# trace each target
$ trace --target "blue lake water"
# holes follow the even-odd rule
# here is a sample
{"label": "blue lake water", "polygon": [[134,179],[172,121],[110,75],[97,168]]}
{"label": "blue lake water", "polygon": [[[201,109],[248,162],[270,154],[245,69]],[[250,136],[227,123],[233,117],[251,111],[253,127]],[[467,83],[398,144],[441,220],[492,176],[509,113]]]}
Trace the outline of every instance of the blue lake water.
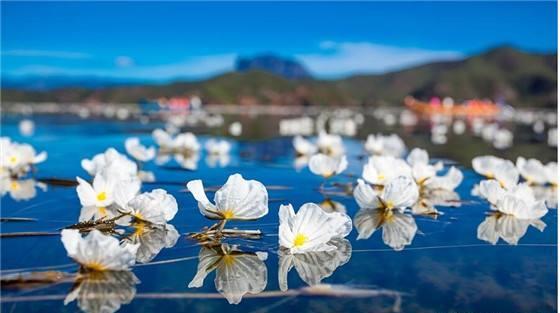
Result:
{"label": "blue lake water", "polygon": [[[322,282],[336,287],[388,291],[359,297],[334,297],[302,292],[283,295],[279,292],[278,219],[279,204],[291,203],[296,209],[308,202],[326,204],[326,196],[317,191],[323,180],[306,169],[295,170],[291,137],[277,137],[263,140],[234,140],[229,162],[226,167],[213,167],[203,151],[195,171],[182,170],[173,164],[158,166],[151,161],[143,168],[155,173],[156,183],[143,183],[142,192],[161,187],[178,199],[179,212],[171,222],[181,235],[174,247],[165,248],[149,263],[136,265],[132,271],[139,282],[118,285],[118,293],[127,294],[118,312],[152,312],[158,310],[169,312],[314,312],[484,312],[557,312],[557,210],[552,208],[542,220],[548,226],[541,232],[532,226],[516,245],[509,245],[501,240],[495,246],[477,238],[477,227],[486,219],[489,206],[485,201],[471,195],[471,189],[481,178],[469,168],[460,166],[465,178],[456,191],[461,197],[461,207],[439,207],[444,214],[435,219],[427,216],[414,216],[418,229],[412,243],[399,252],[384,244],[380,229],[368,239],[358,241],[355,228],[347,238],[352,250],[344,252],[349,259]],[[269,189],[269,214],[255,222],[232,222],[227,226],[264,231],[264,236],[258,240],[237,239],[228,242],[247,252],[267,252],[266,267],[266,287],[263,294],[244,297],[239,305],[229,304],[216,290],[214,282],[215,273],[209,274],[201,288],[187,288],[197,270],[200,246],[183,234],[198,231],[213,224],[199,213],[196,202],[185,189],[186,181],[201,178],[206,186],[221,186],[232,173],[240,173],[247,179],[255,179],[267,186],[279,187]],[[130,136],[138,136],[144,144],[152,144],[151,129],[163,126],[156,122],[144,125],[138,123],[97,120],[57,119],[53,117],[36,118],[36,134],[31,137],[22,137],[17,130],[17,119],[3,119],[1,136],[8,136],[17,141],[30,143],[39,151],[48,151],[48,160],[38,166],[37,178],[60,178],[74,180],[76,176],[90,178],[80,165],[80,161],[112,147],[124,153],[124,140]],[[55,232],[77,222],[81,206],[74,187],[49,186],[44,190],[37,188],[33,199],[16,201],[8,193],[1,198],[1,216],[37,218],[36,222],[1,222],[1,233],[29,231]],[[67,255],[58,235],[49,236],[1,238],[1,266],[3,275],[30,270],[51,269],[72,273],[79,268]],[[70,280],[55,284],[20,290],[3,290],[2,312],[79,312],[77,300],[64,305],[65,296],[72,290],[74,282]],[[345,175],[334,177],[333,182],[354,183],[365,160],[358,157],[363,154],[360,140],[346,139],[345,144],[350,164]],[[352,196],[337,193],[327,197],[344,208],[352,218],[357,213],[358,207]],[[307,286],[294,267],[288,274],[288,287],[296,291]],[[202,143],[210,137],[203,135],[198,138]]]}

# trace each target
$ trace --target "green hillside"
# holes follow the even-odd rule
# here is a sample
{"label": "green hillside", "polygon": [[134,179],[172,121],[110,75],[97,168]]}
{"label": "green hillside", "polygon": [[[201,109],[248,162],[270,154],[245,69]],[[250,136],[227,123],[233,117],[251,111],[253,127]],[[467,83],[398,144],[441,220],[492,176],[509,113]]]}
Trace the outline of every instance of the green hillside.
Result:
{"label": "green hillside", "polygon": [[282,105],[305,104],[334,105],[368,105],[389,104],[400,105],[406,95],[427,99],[433,96],[451,96],[456,99],[487,98],[495,99],[502,98],[514,106],[557,107],[557,61],[556,54],[533,54],[520,51],[510,47],[500,47],[479,55],[458,61],[432,63],[400,71],[379,75],[359,75],[340,80],[289,80],[264,72],[229,73],[199,82],[179,82],[166,85],[155,85],[116,87],[97,89],[75,88],[66,88],[42,92],[33,92],[6,88],[1,91],[3,101],[68,102],[104,101],[109,102],[136,102],[141,99],[152,99],[160,97],[200,95],[205,103],[234,104],[277,104]]}

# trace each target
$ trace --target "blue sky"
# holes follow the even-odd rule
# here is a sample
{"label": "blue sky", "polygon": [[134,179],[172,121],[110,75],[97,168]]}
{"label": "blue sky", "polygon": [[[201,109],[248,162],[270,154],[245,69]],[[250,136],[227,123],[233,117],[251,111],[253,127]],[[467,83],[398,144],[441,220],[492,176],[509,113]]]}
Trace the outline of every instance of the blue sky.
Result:
{"label": "blue sky", "polygon": [[298,59],[317,77],[334,78],[359,73],[382,73],[436,60],[447,60],[460,58],[503,44],[513,45],[525,50],[541,52],[555,52],[557,48],[557,11],[555,2],[451,2],[289,3],[208,3],[92,2],[32,3],[2,1],[2,74],[6,76],[39,75],[57,75],[96,76],[147,80],[200,79],[231,70],[237,57],[267,52]]}

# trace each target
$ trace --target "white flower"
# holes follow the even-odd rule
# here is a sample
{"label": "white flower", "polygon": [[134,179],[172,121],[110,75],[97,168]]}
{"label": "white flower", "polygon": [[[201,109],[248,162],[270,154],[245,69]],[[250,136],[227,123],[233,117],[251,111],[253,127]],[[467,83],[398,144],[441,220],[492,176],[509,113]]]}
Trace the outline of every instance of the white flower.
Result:
{"label": "white flower", "polygon": [[194,171],[195,170],[197,169],[200,156],[198,152],[189,152],[185,153],[175,153],[174,155],[174,159],[182,168]]}
{"label": "white flower", "polygon": [[412,175],[410,166],[403,160],[390,156],[370,156],[368,162],[368,163],[363,166],[362,176],[365,181],[371,184],[378,185],[384,185],[391,180],[400,176],[410,176]]}
{"label": "white flower", "polygon": [[545,201],[548,208],[557,208],[558,204],[558,196],[557,187],[553,185],[554,186],[550,186],[534,185],[536,186],[531,186],[531,190],[532,189],[535,196],[535,199],[539,200],[543,200]]}
{"label": "white flower", "polygon": [[453,165],[444,176],[435,176],[424,182],[424,187],[428,189],[438,189],[452,191],[456,189],[461,183],[463,179],[463,175],[461,171],[455,167]]}
{"label": "white flower", "polygon": [[392,180],[385,186],[380,194],[376,193],[373,188],[368,185],[362,180],[358,178],[358,184],[354,190],[354,197],[360,208],[365,208],[372,209],[381,208],[390,210],[395,209],[402,210],[415,204],[419,197],[419,193],[417,185],[411,178],[402,176]]}
{"label": "white flower", "polygon": [[497,180],[503,187],[510,189],[514,187],[518,183],[519,179],[519,173],[515,165],[511,161],[502,159],[492,156],[482,156],[480,157],[475,157],[472,161],[472,165],[474,170],[481,175],[485,176],[488,178]]}
{"label": "white flower", "polygon": [[550,162],[546,165],[546,169],[545,171],[547,178],[547,182],[550,184],[555,186],[558,185],[558,171],[557,162]]}
{"label": "white flower", "polygon": [[493,134],[493,139],[492,143],[495,148],[498,149],[502,150],[511,147],[513,143],[513,134],[510,130],[502,128],[495,130]]}
{"label": "white flower", "polygon": [[37,187],[41,188],[44,191],[46,191],[47,186],[32,179],[12,179],[9,177],[0,178],[0,195],[3,196],[8,193],[11,197],[13,199],[17,201],[24,200],[29,200],[35,197],[37,193],[36,188]]}
{"label": "white flower", "polygon": [[530,220],[524,219],[519,219],[511,215],[495,214],[491,214],[477,227],[477,238],[488,242],[494,245],[498,242],[499,238],[501,238],[509,244],[512,245],[517,245],[518,241],[526,234],[529,226],[533,226],[542,232],[547,225],[539,219],[534,219]]}
{"label": "white flower", "polygon": [[516,162],[516,166],[519,172],[524,179],[530,184],[538,184],[542,185],[547,183],[547,170],[543,164],[539,160],[535,159],[526,159],[522,157],[518,157]]}
{"label": "white flower", "polygon": [[133,199],[129,201],[123,211],[133,216],[138,220],[158,225],[164,225],[174,217],[178,210],[178,205],[175,198],[162,189],[156,189],[148,193],[143,193],[134,197]]}
{"label": "white flower", "polygon": [[[437,172],[443,169],[443,163],[439,162],[432,166],[429,162],[429,156],[426,150],[414,148],[408,156],[407,159],[408,164],[412,167],[412,175],[415,180],[419,185],[423,185],[425,186],[431,183],[432,180],[436,179],[437,175]],[[435,183],[440,187],[442,182],[447,182],[447,178],[444,181]],[[453,175],[457,176],[455,169]],[[462,173],[460,178],[459,184],[462,179]],[[457,186],[455,186],[451,189],[453,189]]]}
{"label": "white flower", "polygon": [[342,138],[338,135],[329,134],[324,131],[321,131],[317,139],[317,146],[319,151],[324,154],[332,156],[340,156],[344,154],[345,150]]}
{"label": "white flower", "polygon": [[91,160],[87,159],[83,159],[81,162],[82,167],[92,176],[96,176],[98,174],[103,173],[108,176],[112,176],[116,179],[122,179],[124,180],[133,178],[137,178],[138,173],[138,169],[136,164],[124,155],[119,153],[113,148],[109,148],[103,153],[95,155]]}
{"label": "white flower", "polygon": [[488,178],[495,178],[495,171],[497,166],[506,160],[490,155],[485,156],[479,156],[472,159],[472,166],[475,172]]}
{"label": "white flower", "polygon": [[224,140],[213,139],[209,139],[205,144],[205,148],[206,150],[209,155],[228,155],[231,148],[231,144],[228,141]]}
{"label": "white flower", "polygon": [[76,189],[82,206],[79,221],[87,221],[92,219],[97,220],[101,218],[110,218],[114,217],[125,209],[129,201],[137,195],[141,187],[141,183],[138,179],[118,180],[111,176],[106,175],[102,173],[95,176],[92,185],[78,177],[77,179],[79,184]]}
{"label": "white flower", "polygon": [[8,171],[13,176],[21,176],[25,174],[30,170],[32,165],[40,163],[46,160],[47,156],[47,152],[36,153],[35,149],[30,145],[13,142],[7,137],[2,137],[0,140],[0,167]]}
{"label": "white flower", "polygon": [[330,244],[336,247],[334,250],[317,252],[313,251],[304,253],[294,254],[285,249],[279,249],[279,255],[278,278],[281,291],[288,291],[288,281],[287,277],[290,270],[295,267],[299,277],[309,285],[312,286],[320,284],[322,280],[332,275],[337,268],[345,264],[350,260],[352,249],[349,241],[345,239],[337,238],[330,241]]}
{"label": "white flower", "polygon": [[511,215],[519,219],[539,219],[545,215],[548,211],[545,203],[543,200],[537,201],[531,189],[527,185],[527,188],[519,188],[515,193],[507,192],[504,196],[497,200],[495,207],[496,210],[504,214]]}
{"label": "white flower", "polygon": [[254,220],[268,214],[268,194],[264,185],[258,181],[252,180],[246,180],[239,174],[234,174],[229,177],[226,183],[215,193],[214,200],[215,204],[211,203],[206,196],[203,185],[201,180],[195,180],[187,182],[187,188],[198,202],[198,206],[201,213],[208,218],[213,219],[236,220]]}
{"label": "white flower", "polygon": [[99,271],[122,271],[127,270],[134,265],[137,251],[139,245],[133,245],[119,246],[119,240],[111,236],[103,235],[99,230],[92,230],[84,239],[78,230],[64,229],[61,233],[61,240],[69,256],[84,267],[90,270]]}
{"label": "white flower", "polygon": [[324,178],[328,178],[341,173],[347,168],[348,164],[345,154],[341,157],[333,157],[320,153],[312,156],[309,161],[309,168],[311,172],[317,175],[323,176]]}
{"label": "white flower", "polygon": [[392,210],[363,208],[358,211],[354,218],[354,223],[359,234],[357,239],[368,239],[377,229],[382,228],[382,237],[385,244],[397,251],[404,249],[404,247],[411,244],[417,231],[417,226],[414,219],[411,215],[403,213],[397,210]]}
{"label": "white flower", "polygon": [[198,152],[200,149],[200,145],[196,137],[193,133],[188,132],[179,134],[174,137],[165,131],[160,129],[155,129],[152,134],[153,138],[160,147],[162,149],[174,152],[179,152],[187,150],[194,152]]}
{"label": "white flower", "polygon": [[298,155],[312,155],[316,153],[318,149],[318,147],[312,143],[301,136],[298,135],[293,138],[293,145],[295,150]]}
{"label": "white flower", "polygon": [[246,293],[257,294],[261,292],[265,289],[267,282],[267,269],[264,261],[268,257],[267,253],[263,252],[250,253],[241,251],[235,246],[231,246],[227,244],[223,244],[219,246],[209,247],[202,247],[199,254],[199,261],[196,275],[188,285],[189,288],[198,288],[203,286],[204,280],[208,274],[215,270],[216,271],[215,286],[217,290],[225,297],[230,304],[239,304]]}
{"label": "white flower", "polygon": [[24,119],[19,122],[19,131],[21,135],[25,136],[29,136],[33,135],[35,127],[35,125],[33,121],[28,119]]}
{"label": "white flower", "polygon": [[457,207],[461,206],[459,194],[451,190],[444,189],[440,188],[436,189],[424,188],[420,194],[418,201],[412,206],[411,210],[413,214],[428,215],[438,215],[442,213],[437,210],[435,206]]}
{"label": "white flower", "polygon": [[344,213],[335,212],[329,213],[325,212],[322,208],[313,203],[307,203],[302,205],[296,214],[291,204],[280,206],[279,215],[280,222],[279,231],[279,242],[280,246],[287,249],[292,253],[304,253],[312,251],[330,251],[337,248],[329,243],[330,239],[346,237],[352,231],[352,220]]}
{"label": "white flower", "polygon": [[237,121],[235,122],[233,122],[229,127],[229,133],[233,136],[237,137],[241,135],[242,133],[243,128],[241,123]]}
{"label": "white flower", "polygon": [[135,137],[131,137],[133,138],[128,138],[125,142],[125,146],[127,153],[137,160],[141,162],[146,162],[152,160],[155,156],[156,151],[154,147],[149,147],[143,146],[140,142],[139,138]]}
{"label": "white flower", "polygon": [[370,133],[367,138],[364,147],[367,153],[371,155],[385,155],[397,157],[401,157],[406,151],[406,147],[402,139],[396,134],[392,134],[387,136],[380,134],[375,135]]}
{"label": "white flower", "polygon": [[113,193],[117,181],[110,176],[100,174],[95,176],[92,184],[91,184],[79,177],[77,177],[78,185],[76,189],[81,205],[87,207],[106,207],[114,203]]}

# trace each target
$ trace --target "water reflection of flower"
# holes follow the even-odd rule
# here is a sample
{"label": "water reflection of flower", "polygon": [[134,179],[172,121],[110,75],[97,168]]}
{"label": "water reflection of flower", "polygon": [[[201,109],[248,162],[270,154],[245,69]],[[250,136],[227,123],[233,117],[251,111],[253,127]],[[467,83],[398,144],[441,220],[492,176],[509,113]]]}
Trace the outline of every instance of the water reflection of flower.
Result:
{"label": "water reflection of flower", "polygon": [[365,208],[359,210],[354,217],[354,224],[359,234],[357,239],[368,239],[377,230],[381,228],[383,232],[382,235],[383,243],[397,251],[403,250],[405,246],[410,245],[417,231],[417,225],[412,215],[394,210],[386,210],[381,208],[375,209],[369,209]]}
{"label": "water reflection of flower", "polygon": [[176,152],[178,151],[171,151],[159,150],[155,162],[158,165],[163,165],[169,162],[173,158],[178,165],[185,169],[192,170],[196,170],[198,167],[198,162],[200,158],[198,151],[192,151],[188,150],[182,151]]}
{"label": "water reflection of flower", "polygon": [[195,288],[202,287],[204,280],[209,273],[216,270],[215,286],[218,292],[222,294],[230,304],[237,304],[241,302],[242,298],[246,293],[257,294],[261,292],[265,289],[267,282],[267,269],[264,261],[267,257],[267,252],[258,252],[254,253],[241,251],[237,246],[230,245],[224,244],[213,246],[203,246],[200,251],[199,256],[199,262],[196,275],[188,285],[189,288]]}
{"label": "water reflection of flower", "polygon": [[229,154],[208,154],[205,159],[207,165],[212,168],[217,167],[223,168],[229,165],[231,159]]}
{"label": "water reflection of flower", "polygon": [[286,291],[288,287],[287,277],[290,270],[295,267],[298,274],[302,280],[311,286],[320,284],[322,280],[332,275],[337,268],[345,264],[350,260],[352,249],[350,242],[342,238],[335,238],[328,243],[337,249],[328,251],[315,251],[293,254],[286,249],[281,248],[279,251],[279,259],[278,278],[281,291]]}
{"label": "water reflection of flower", "polygon": [[120,308],[122,304],[127,304],[132,301],[136,293],[136,284],[140,283],[139,279],[131,271],[85,271],[79,273],[72,289],[66,297],[64,301],[65,305],[76,300],[79,308],[83,311],[89,313],[99,312],[108,313],[116,312]]}
{"label": "water reflection of flower", "polygon": [[531,187],[534,193],[536,200],[543,200],[545,201],[548,208],[557,208],[558,204],[558,191],[556,186],[555,185],[549,186],[542,186],[536,185]]}
{"label": "water reflection of flower", "polygon": [[9,194],[11,198],[17,201],[24,200],[29,200],[33,198],[37,195],[36,187],[37,187],[43,191],[47,191],[47,185],[43,183],[39,182],[34,179],[14,179],[7,177],[0,179],[0,194],[2,197],[7,194]]}
{"label": "water reflection of flower", "polygon": [[417,226],[412,215],[404,213],[406,208],[411,207],[418,201],[419,193],[416,183],[409,177],[405,177],[401,176],[391,181],[385,186],[381,192],[375,190],[359,178],[358,185],[354,191],[354,197],[360,208],[354,218],[354,224],[359,232],[358,239],[368,239],[377,229],[382,228],[383,232],[382,236],[385,244],[396,250],[402,250],[406,245],[410,245],[417,231]]}
{"label": "water reflection of flower", "polygon": [[532,226],[542,232],[547,225],[539,219],[520,219],[508,214],[503,214],[498,212],[489,215],[478,227],[477,232],[477,238],[488,242],[494,245],[498,242],[499,238],[501,238],[510,245],[516,245],[521,238],[526,234],[529,226]]}
{"label": "water reflection of flower", "polygon": [[433,215],[442,214],[437,210],[436,206],[453,207],[460,207],[460,198],[459,194],[455,192],[450,190],[440,189],[428,189],[422,188],[420,192],[418,200],[411,208],[413,214],[426,215]]}
{"label": "water reflection of flower", "polygon": [[333,199],[327,198],[322,201],[319,205],[324,211],[328,213],[337,212],[342,213],[346,213],[346,206],[340,202],[332,200]]}
{"label": "water reflection of flower", "polygon": [[136,261],[140,263],[148,263],[156,257],[163,248],[170,248],[175,246],[180,235],[173,225],[169,224],[163,225],[156,225],[143,222],[137,222],[132,225],[134,230],[133,233],[126,237],[124,241],[127,244],[139,244],[139,245],[136,255]]}

